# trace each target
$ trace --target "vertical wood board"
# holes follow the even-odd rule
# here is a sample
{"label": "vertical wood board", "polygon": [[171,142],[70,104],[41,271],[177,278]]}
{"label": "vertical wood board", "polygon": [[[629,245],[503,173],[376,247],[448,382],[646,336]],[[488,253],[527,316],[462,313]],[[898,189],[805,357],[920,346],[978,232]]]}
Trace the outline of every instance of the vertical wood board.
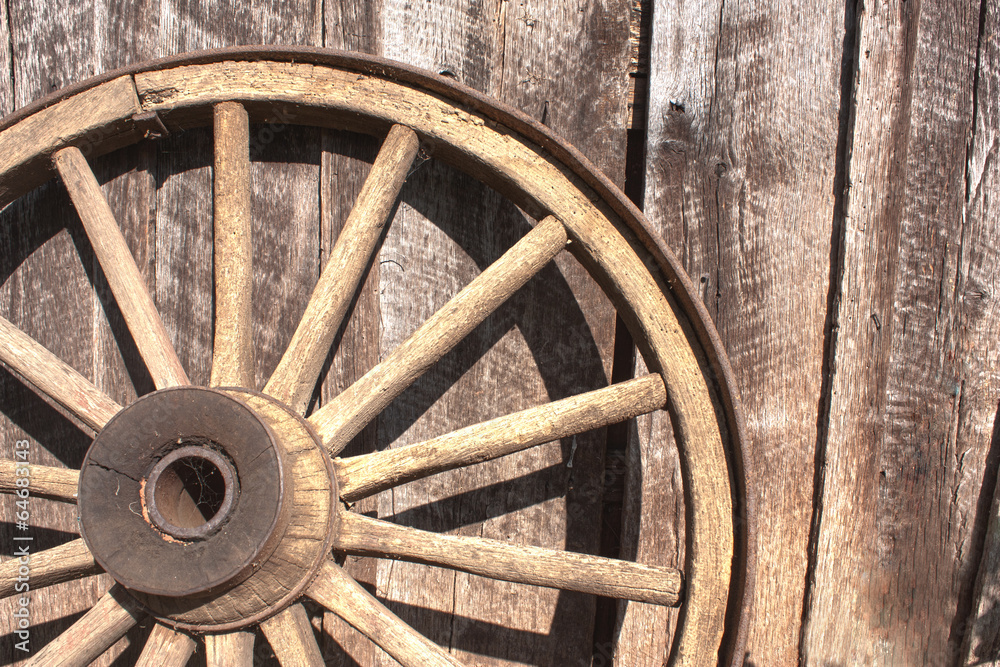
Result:
{"label": "vertical wood board", "polygon": [[[970,307],[965,324],[969,331],[961,353],[965,358],[979,358],[983,361],[971,369],[975,372],[974,383],[980,390],[962,405],[969,416],[961,421],[962,439],[983,442],[988,438],[993,461],[1000,441],[997,412],[1000,407],[1000,357],[1000,349],[995,343],[1000,337],[1000,316],[996,298],[1000,291],[1000,215],[997,204],[1000,199],[1000,163],[997,158],[1000,146],[1000,9],[995,3],[984,4],[978,49],[973,134],[966,170],[966,223],[962,241],[971,248],[960,267],[961,297]],[[963,624],[954,624],[964,637],[960,665],[1000,663],[1000,617],[996,614],[1000,606],[1000,523],[1000,502],[994,494],[981,562],[978,566],[977,583],[968,616]],[[984,507],[990,482],[998,473],[988,461],[978,508]],[[994,485],[995,495],[1000,485]]]}
{"label": "vertical wood board", "polygon": [[823,495],[803,654],[810,665],[830,662],[926,665],[954,664],[962,633],[955,624],[959,607],[967,605],[974,575],[977,531],[981,534],[987,513],[977,508],[997,401],[995,375],[983,353],[996,326],[973,291],[979,267],[979,252],[996,253],[994,230],[978,229],[966,213],[968,185],[967,150],[973,138],[973,109],[980,7],[944,2],[887,2],[859,7],[852,127],[848,138],[847,195],[843,228],[843,273],[838,287]]}
{"label": "vertical wood board", "polygon": [[[749,438],[747,464],[758,494],[758,574],[746,652],[749,665],[797,664],[813,496],[813,470],[820,399],[833,218],[844,8],[833,3],[807,9],[785,3],[757,4],[702,2],[677,5],[654,3],[646,164],[645,212],[659,234],[680,257],[713,318],[731,359],[743,401]],[[677,514],[670,501],[663,505],[652,491],[676,478],[676,458],[657,455],[672,448],[668,422],[632,444],[649,464],[642,483],[630,487],[639,521]],[[622,632],[632,638],[621,646],[640,647],[639,636],[649,628],[669,628],[669,611],[635,606],[625,616]],[[618,653],[619,665],[658,664],[665,655],[635,648]],[[669,643],[659,634],[656,641],[665,649]]]}

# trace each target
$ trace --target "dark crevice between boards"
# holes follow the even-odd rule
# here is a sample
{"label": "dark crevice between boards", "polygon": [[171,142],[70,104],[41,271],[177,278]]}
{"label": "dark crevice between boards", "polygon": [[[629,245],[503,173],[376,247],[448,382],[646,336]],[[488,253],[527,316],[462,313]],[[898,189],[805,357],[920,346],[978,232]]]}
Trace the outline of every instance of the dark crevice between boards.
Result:
{"label": "dark crevice between boards", "polygon": [[857,111],[854,89],[859,57],[859,26],[858,0],[847,0],[845,4],[843,50],[841,61],[840,87],[841,99],[839,114],[833,190],[834,204],[831,233],[829,281],[824,332],[820,395],[818,408],[814,460],[813,511],[808,542],[808,554],[799,638],[799,664],[807,664],[806,636],[808,627],[813,586],[818,555],[817,545],[822,515],[826,450],[829,433],[829,417],[832,400],[832,387],[839,325],[838,312],[841,295],[840,290],[844,275],[845,235],[845,218],[849,196],[850,145],[853,138],[854,119]]}
{"label": "dark crevice between boards", "polygon": [[[646,148],[648,121],[648,83],[651,48],[653,6],[651,0],[633,0],[631,27],[635,68],[630,74],[633,93],[631,97],[626,149],[624,194],[642,211],[645,192]],[[623,472],[629,437],[629,421],[607,426],[601,514],[599,555],[611,558],[621,558],[623,553],[622,534],[626,476]],[[595,665],[610,665],[613,659],[617,633],[621,621],[619,617],[620,601],[612,598],[598,597],[596,603],[593,642],[593,660]],[[612,364],[612,383],[622,382],[635,376],[636,350],[633,338],[621,317],[616,316],[615,339]]]}

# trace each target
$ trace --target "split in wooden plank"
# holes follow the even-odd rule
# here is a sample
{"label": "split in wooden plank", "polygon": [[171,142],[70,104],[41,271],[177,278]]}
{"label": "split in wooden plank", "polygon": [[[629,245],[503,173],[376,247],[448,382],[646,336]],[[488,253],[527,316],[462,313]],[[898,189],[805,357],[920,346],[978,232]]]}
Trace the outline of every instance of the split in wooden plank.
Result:
{"label": "split in wooden plank", "polygon": [[320,569],[316,578],[306,594],[340,617],[364,634],[405,667],[461,667],[461,664],[440,647],[421,635],[391,612],[332,561],[327,561]]}
{"label": "split in wooden plank", "polygon": [[261,627],[276,656],[283,667],[321,667],[325,664],[306,611],[301,604],[294,604],[278,614],[262,622]]}
{"label": "split in wooden plank", "polygon": [[100,431],[104,426],[122,407],[95,386],[74,369],[59,359],[47,349],[4,318],[0,318],[0,359],[40,391],[67,410],[85,424],[96,431]]}
{"label": "split in wooden plank", "polygon": [[251,311],[253,279],[252,268],[250,169],[249,148],[249,119],[246,109],[238,102],[223,102],[214,106],[214,252],[215,328],[211,376],[211,385],[254,388],[254,366]]}
{"label": "split in wooden plank", "polygon": [[136,667],[184,667],[196,649],[196,642],[190,635],[173,629],[161,623],[156,623],[151,632],[136,663]]}
{"label": "split in wooden plank", "polygon": [[129,631],[145,614],[141,605],[137,602],[120,585],[116,584],[98,601],[95,606],[69,628],[46,646],[24,665],[32,667],[84,667],[93,661]]}
{"label": "split in wooden plank", "polygon": [[663,407],[666,401],[666,392],[661,376],[651,373],[645,376],[478,424],[417,444],[334,461],[342,501],[352,502],[382,490],[437,473],[493,459],[548,442],[619,422]]}
{"label": "split in wooden plank", "polygon": [[324,362],[349,306],[367,270],[419,147],[419,141],[414,131],[402,125],[393,125],[374,163],[355,204],[338,238],[289,346],[264,391],[301,413],[305,411]]}
{"label": "split in wooden plank", "polygon": [[[62,545],[35,553],[31,553],[25,562],[18,556],[0,563],[0,599],[17,593],[17,583],[27,581],[32,591],[68,581],[99,574],[103,571],[82,539],[77,539]],[[26,579],[22,572],[23,567],[30,569],[30,581]],[[14,542],[15,556],[18,543]]]}
{"label": "split in wooden plank", "polygon": [[221,634],[206,634],[204,638],[205,642],[207,667],[252,667],[253,661],[254,634],[251,632],[235,631]]}
{"label": "split in wooden plank", "polygon": [[397,396],[451,349],[552,259],[567,243],[566,229],[557,218],[550,216],[540,222],[498,260],[484,271],[431,317],[383,361],[309,418],[331,454],[337,454],[373,418]]}
{"label": "split in wooden plank", "polygon": [[398,525],[349,512],[341,512],[333,549],[353,555],[391,558],[449,568],[495,579],[670,606],[678,606],[682,585],[682,575],[677,569],[537,547],[511,544],[484,538],[438,534]]}
{"label": "split in wooden plank", "polygon": [[[30,495],[74,504],[77,502],[79,471],[69,469],[35,465],[8,459],[0,459],[0,493],[16,493],[20,488],[17,483],[18,479],[30,479]],[[27,468],[26,474],[18,474],[18,470]]]}
{"label": "split in wooden plank", "polygon": [[188,380],[165,329],[158,312],[110,207],[95,176],[82,152],[77,147],[69,147],[54,153],[53,162],[70,195],[131,334],[157,389],[188,384]]}

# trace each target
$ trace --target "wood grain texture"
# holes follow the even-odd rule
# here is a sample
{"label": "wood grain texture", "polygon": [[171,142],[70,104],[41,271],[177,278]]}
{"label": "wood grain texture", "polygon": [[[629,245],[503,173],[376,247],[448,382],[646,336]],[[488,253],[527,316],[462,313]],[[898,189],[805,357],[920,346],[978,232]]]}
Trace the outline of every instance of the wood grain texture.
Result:
{"label": "wood grain texture", "polygon": [[[321,258],[325,264],[361,191],[381,143],[378,138],[347,132],[325,131],[323,139],[322,179],[320,195],[322,207],[321,244],[323,251]],[[379,304],[379,287],[380,261],[372,264],[339,337],[321,388],[319,404],[340,393],[378,363],[380,319]],[[349,667],[351,659],[358,665],[375,664],[374,654],[381,651],[376,645],[333,613],[326,610],[323,616],[323,655],[333,667]],[[357,581],[367,584],[375,581],[376,560],[350,557],[343,564],[345,571]],[[374,451],[377,446],[376,423],[371,423],[342,453],[353,455]],[[376,498],[367,498],[355,505],[355,510],[361,512],[376,512]],[[353,8],[366,8],[370,6],[348,3]]]}
{"label": "wood grain texture", "polygon": [[261,628],[277,657],[283,667],[323,667],[324,661],[318,645],[313,633],[313,629],[308,616],[303,606],[297,603],[261,623]]}
{"label": "wood grain texture", "polygon": [[282,444],[286,461],[284,485],[290,492],[275,532],[281,539],[264,552],[250,576],[217,595],[201,598],[179,599],[135,593],[136,597],[155,613],[169,614],[177,627],[199,630],[207,624],[218,632],[240,629],[248,623],[261,621],[290,604],[302,595],[313,574],[328,555],[332,539],[329,529],[336,500],[328,462],[305,421],[286,407],[258,393],[229,389],[229,393],[243,401],[268,425]]}
{"label": "wood grain texture", "polygon": [[[568,3],[557,0],[410,3],[398,0],[373,3],[372,33],[367,42],[382,55],[452,77],[523,111],[576,144],[599,168],[620,183],[624,173],[628,0]],[[468,344],[444,362],[440,372],[397,400],[379,420],[380,448],[416,443],[454,429],[604,386],[610,374],[615,314],[610,304],[577,261],[564,252],[542,279],[529,284],[506,309],[483,324]],[[531,543],[593,552],[599,540],[596,516],[602,497],[604,429],[549,444],[486,465],[436,476],[379,496],[379,516],[403,516],[420,528]],[[561,593],[403,564],[380,563],[377,590],[400,604],[393,609],[415,624],[418,608],[441,610],[443,615],[423,614],[420,628],[454,647],[463,660],[488,666],[524,662],[542,665],[586,664],[591,656],[593,597],[572,593]],[[406,196],[395,223],[408,234],[389,235],[383,248],[381,341],[385,353],[488,263],[525,228],[523,215],[490,190],[430,162],[414,175],[425,194]]]}
{"label": "wood grain texture", "polygon": [[387,609],[332,561],[328,561],[320,571],[307,593],[310,597],[340,616],[346,621],[369,637],[404,667],[458,667],[462,665],[438,646],[418,633]]}
{"label": "wood grain texture", "polygon": [[205,658],[207,667],[252,667],[254,655],[254,633],[243,631],[235,631],[230,633],[216,634],[208,634],[204,636],[205,648]]}
{"label": "wood grain texture", "polygon": [[[1000,284],[1000,232],[996,223],[1000,172],[997,161],[1000,137],[1000,41],[997,37],[1000,26],[1000,8],[994,3],[985,3],[980,19],[973,133],[966,170],[966,218],[963,238],[971,250],[961,267],[962,297],[969,309],[964,324],[968,333],[961,349],[965,359],[979,360],[981,365],[973,366],[975,382],[981,389],[962,402],[966,417],[960,421],[960,437],[984,439],[992,417],[992,440],[989,447],[995,449],[1000,438],[1000,425],[996,414],[999,359],[996,346],[990,343],[1000,337],[1000,315],[995,298],[996,291],[986,286]],[[968,617],[961,628],[965,634],[959,664],[970,665],[1000,662],[1000,621],[997,617],[1000,599],[997,574],[1000,570],[1000,484],[997,484],[986,530],[986,538],[978,568],[977,581]],[[980,502],[981,508],[989,480],[984,478]],[[997,474],[987,466],[985,476]]]}
{"label": "wood grain texture", "polygon": [[151,632],[136,663],[136,667],[184,667],[196,649],[197,643],[190,635],[175,630],[161,623],[156,623]]}
{"label": "wood grain texture", "polygon": [[[740,387],[752,449],[747,463],[760,484],[759,506],[767,509],[759,523],[758,581],[746,659],[760,665],[796,665],[807,567],[819,401],[821,391],[834,192],[844,6],[830,2],[810,6],[808,22],[797,21],[799,9],[787,4],[748,5],[711,0],[680,5],[654,4],[646,165],[645,213],[698,285],[729,354]],[[642,494],[629,521],[644,522],[670,515],[676,533],[682,526],[673,500],[659,491],[676,483],[676,463],[658,450],[671,448],[668,424],[653,420],[654,428],[634,444],[646,472],[629,493]],[[621,665],[659,665],[670,642],[655,634],[661,652],[650,653],[640,639],[654,626],[661,632],[670,624],[663,610],[630,606],[622,629],[624,650],[617,658]],[[640,533],[638,551],[678,548],[680,539],[645,543]]]}
{"label": "wood grain texture", "polygon": [[490,460],[561,438],[604,427],[664,407],[666,394],[661,377],[653,374],[464,428],[425,442],[346,459],[335,459],[334,463],[342,501],[351,502],[376,492],[429,475]]}
{"label": "wood grain texture", "polygon": [[28,465],[27,474],[19,475],[17,471],[24,468],[26,464],[4,459],[0,461],[0,493],[15,493],[18,489],[16,480],[20,477],[26,476],[30,480],[29,493],[31,497],[45,498],[75,504],[77,499],[79,471],[48,466]]}
{"label": "wood grain texture", "polygon": [[[104,571],[96,562],[82,539],[77,539],[57,547],[25,556],[11,558],[0,564],[0,599],[15,594],[19,580],[29,585],[32,591],[68,581],[98,574]],[[28,546],[14,541],[14,552],[19,547]],[[28,574],[21,572],[22,566],[27,566]]]}
{"label": "wood grain texture", "polygon": [[49,643],[26,663],[32,667],[83,667],[90,664],[116,642],[146,614],[121,586],[115,585],[98,601],[96,605],[56,639]]}
{"label": "wood grain texture", "polygon": [[338,529],[334,544],[334,549],[349,554],[389,558],[444,567],[494,579],[670,606],[677,606],[683,578],[678,570],[644,565],[632,562],[522,545],[514,545],[490,539],[435,534],[343,511],[339,516]]}
{"label": "wood grain texture", "polygon": [[188,384],[187,376],[178,358],[147,287],[109,205],[83,153],[77,147],[69,147],[54,153],[53,162],[67,189],[86,230],[88,237],[138,349],[158,389]]}
{"label": "wood grain texture", "polygon": [[[116,145],[124,145],[138,139],[131,118],[140,110],[131,77],[124,76],[53,105],[5,130],[0,137],[0,170],[4,175],[0,182],[0,206],[4,206],[31,189],[40,185],[51,177],[51,166],[48,162],[53,153],[68,145],[76,146],[90,154],[108,150]],[[18,91],[30,90],[33,86],[23,85]],[[52,91],[44,88],[45,94]]]}
{"label": "wood grain texture", "polygon": [[9,73],[0,76],[0,117],[6,116],[14,109],[13,98],[13,82],[10,76],[12,56],[11,50],[10,21],[7,6],[0,7],[0,72]]}
{"label": "wood grain texture", "polygon": [[338,238],[289,346],[264,390],[303,414],[312,395],[324,361],[373,259],[419,145],[417,135],[408,128],[396,125],[391,128],[362,188],[356,203],[339,234]]}
{"label": "wood grain texture", "polygon": [[[21,106],[61,87],[117,66],[188,49],[237,43],[285,42],[318,44],[322,32],[318,2],[180,3],[141,0],[125,3],[103,0],[87,5],[58,6],[43,0],[5,4],[0,55],[13,48],[11,65],[0,68],[0,94],[9,91],[13,106]],[[193,360],[192,378],[207,383],[211,350],[211,226],[201,246],[194,242],[211,218],[211,181],[203,178],[211,151],[185,153],[189,140],[197,145],[197,136],[189,135],[161,145],[163,152],[141,146],[138,170],[123,174],[116,158],[98,160],[94,166],[146,281],[156,285],[158,304],[186,364]],[[5,261],[21,261],[40,239],[55,238],[18,268],[18,276],[4,285],[4,314],[120,403],[127,404],[134,396],[131,379],[141,391],[152,388],[128,341],[118,350],[124,328],[109,296],[94,297],[87,280],[93,275],[99,291],[106,292],[86,240],[55,230],[79,225],[60,211],[69,209],[64,197],[49,191],[5,214],[3,246]],[[77,429],[9,376],[3,387],[4,405],[4,443],[30,437],[34,463],[77,465],[87,445]],[[69,624],[62,620],[92,605],[107,585],[102,576],[33,595],[33,619],[40,623],[31,637],[38,647]],[[57,505],[39,501],[31,509],[38,548],[57,545],[75,528],[73,507],[60,516]],[[265,209],[293,186],[293,168],[263,197]],[[314,281],[317,272],[315,246],[290,238],[311,261]],[[299,208],[309,208],[305,192],[315,193],[317,186],[305,184],[297,190]],[[55,123],[32,133],[34,143],[61,127]],[[9,644],[0,642],[0,654],[5,660],[18,658]],[[79,139],[110,139],[88,132],[99,124],[96,120]],[[7,224],[12,220],[24,221],[32,231],[20,231]],[[121,116],[129,118],[135,107],[121,104]],[[293,322],[299,314],[273,313]],[[134,97],[130,82],[120,89]],[[193,169],[191,184],[181,170]],[[205,287],[196,292],[188,279]],[[277,341],[275,348],[279,353],[286,341]],[[102,656],[100,664],[112,661],[113,656]],[[0,633],[6,634],[7,622],[1,622]],[[305,155],[296,145],[289,152]],[[186,329],[187,322],[204,326]],[[109,331],[102,308],[111,322]]]}
{"label": "wood grain texture", "polygon": [[[485,175],[502,173],[513,182],[508,192],[520,201],[553,211],[571,229],[574,253],[585,259],[609,293],[617,296],[625,319],[636,336],[647,343],[656,372],[663,374],[677,414],[685,416],[674,426],[684,444],[682,459],[690,481],[688,495],[692,552],[685,566],[689,595],[682,622],[686,625],[676,653],[679,664],[697,664],[705,659],[705,652],[714,653],[721,638],[732,560],[732,514],[730,482],[717,417],[707,382],[713,371],[701,365],[691,346],[689,334],[678,322],[678,307],[670,301],[668,286],[651,274],[621,235],[632,235],[618,220],[599,208],[560,170],[527,146],[473,115],[417,91],[375,79],[348,77],[334,71],[310,68],[307,79],[297,78],[298,64],[223,63],[215,65],[182,67],[137,77],[142,98],[153,108],[175,108],[216,101],[220,95],[260,96],[264,90],[274,90],[282,99],[308,101],[333,109],[379,110],[385,119],[410,125],[469,156],[463,165]],[[228,83],[224,89],[208,84],[221,76]],[[459,153],[449,156],[461,160]]]}
{"label": "wood grain texture", "polygon": [[6,319],[0,317],[0,359],[45,395],[65,409],[94,431],[98,431],[122,408],[70,366],[61,360]]}
{"label": "wood grain texture", "polygon": [[215,312],[211,382],[212,386],[233,386],[255,388],[252,340],[252,307],[253,285],[249,119],[245,107],[235,102],[216,104],[213,111],[214,162],[213,257],[214,262]]}
{"label": "wood grain texture", "polygon": [[464,288],[387,357],[357,382],[325,405],[309,418],[330,453],[336,455],[356,436],[369,421],[464,338],[479,324],[548,263],[567,243],[566,231],[561,222],[552,216],[539,223],[504,255]]}
{"label": "wood grain texture", "polygon": [[838,286],[829,430],[817,553],[843,556],[817,559],[803,650],[807,661],[929,665],[954,663],[960,645],[958,607],[971,589],[974,575],[979,496],[998,398],[995,371],[983,353],[997,328],[977,293],[981,278],[995,278],[994,262],[982,259],[996,252],[995,231],[972,222],[967,210],[971,168],[966,165],[974,130],[974,87],[980,27],[980,7],[942,3],[892,4],[859,7],[857,68],[854,86],[843,238],[843,275]]}
{"label": "wood grain texture", "polygon": [[[90,280],[95,262],[66,195],[51,186],[5,209],[2,240],[4,284],[0,294],[4,317],[82,375],[91,384],[99,379],[93,370],[102,360],[92,345],[99,320],[95,295]],[[29,464],[77,469],[90,442],[89,427],[38,397],[16,377],[4,371],[0,396],[4,402],[0,451],[5,458],[15,458],[15,442],[25,439],[29,444]],[[32,619],[37,625],[31,635],[33,653],[67,629],[76,616],[90,608],[111,584],[103,575],[63,584],[56,588],[39,590],[32,595]],[[58,546],[78,536],[75,506],[33,498],[30,505],[32,551],[37,552]],[[12,544],[15,498],[5,495],[0,501],[0,543]],[[12,632],[12,600],[0,601],[0,636]],[[25,659],[23,653],[15,651],[13,642],[0,642],[0,660],[12,663]]]}

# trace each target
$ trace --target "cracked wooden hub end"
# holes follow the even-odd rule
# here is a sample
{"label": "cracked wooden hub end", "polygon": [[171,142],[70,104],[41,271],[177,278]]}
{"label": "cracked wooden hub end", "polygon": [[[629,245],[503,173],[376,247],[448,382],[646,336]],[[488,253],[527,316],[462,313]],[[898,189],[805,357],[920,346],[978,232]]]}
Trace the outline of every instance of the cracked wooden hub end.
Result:
{"label": "cracked wooden hub end", "polygon": [[187,387],[155,391],[119,412],[99,434],[87,454],[80,476],[79,500],[82,535],[100,565],[160,617],[174,625],[195,629],[236,628],[259,621],[295,597],[315,572],[331,545],[330,522],[336,490],[329,461],[306,422],[273,399],[249,392]]}

